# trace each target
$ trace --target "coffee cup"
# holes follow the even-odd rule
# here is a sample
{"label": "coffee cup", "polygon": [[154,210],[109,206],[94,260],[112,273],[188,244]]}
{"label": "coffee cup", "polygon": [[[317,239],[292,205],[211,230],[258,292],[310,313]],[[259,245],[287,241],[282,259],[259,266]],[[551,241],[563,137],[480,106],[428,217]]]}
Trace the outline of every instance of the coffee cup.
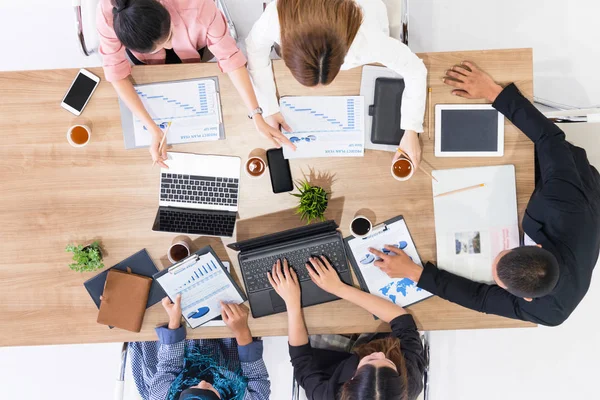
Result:
{"label": "coffee cup", "polygon": [[84,125],[75,125],[68,129],[67,135],[67,139],[70,145],[74,147],[82,147],[88,144],[91,138],[91,130],[88,126]]}
{"label": "coffee cup", "polygon": [[352,221],[350,225],[350,231],[353,236],[357,238],[363,238],[367,236],[371,232],[373,227],[371,221],[366,217],[361,215],[357,215]]}
{"label": "coffee cup", "polygon": [[410,179],[414,173],[415,168],[413,162],[408,158],[404,156],[400,156],[391,166],[391,174],[396,180],[401,181],[406,181]]}
{"label": "coffee cup", "polygon": [[188,244],[184,241],[177,241],[171,245],[167,253],[168,260],[172,263],[176,263],[190,256],[191,253]]}
{"label": "coffee cup", "polygon": [[253,156],[248,159],[245,166],[246,175],[251,178],[259,178],[264,175],[267,168],[267,164],[262,158],[257,156]]}

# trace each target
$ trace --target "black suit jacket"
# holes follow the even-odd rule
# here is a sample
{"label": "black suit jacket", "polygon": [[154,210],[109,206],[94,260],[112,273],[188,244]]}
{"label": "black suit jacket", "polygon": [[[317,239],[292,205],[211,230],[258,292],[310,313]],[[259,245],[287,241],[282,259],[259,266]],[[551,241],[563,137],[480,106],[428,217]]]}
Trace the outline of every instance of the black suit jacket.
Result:
{"label": "black suit jacket", "polygon": [[598,259],[600,246],[600,174],[588,161],[585,150],[566,142],[564,132],[540,113],[519,91],[513,83],[502,91],[493,105],[534,142],[539,165],[540,178],[528,204],[522,224],[524,232],[544,248],[550,251],[558,260],[560,267],[559,281],[551,294],[528,302],[511,294],[498,286],[477,283],[436,268],[432,263],[427,264],[418,283],[419,287],[448,300],[477,311],[530,321],[549,326],[559,325],[566,320],[585,295],[589,287],[593,269]]}

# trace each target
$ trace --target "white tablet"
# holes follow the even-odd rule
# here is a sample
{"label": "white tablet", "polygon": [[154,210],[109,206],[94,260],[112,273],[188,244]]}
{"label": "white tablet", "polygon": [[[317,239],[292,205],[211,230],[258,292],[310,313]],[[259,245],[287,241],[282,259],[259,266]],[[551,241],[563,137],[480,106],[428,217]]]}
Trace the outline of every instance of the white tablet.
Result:
{"label": "white tablet", "polygon": [[490,105],[482,104],[438,104],[435,108],[435,157],[502,157],[504,153],[504,116]]}

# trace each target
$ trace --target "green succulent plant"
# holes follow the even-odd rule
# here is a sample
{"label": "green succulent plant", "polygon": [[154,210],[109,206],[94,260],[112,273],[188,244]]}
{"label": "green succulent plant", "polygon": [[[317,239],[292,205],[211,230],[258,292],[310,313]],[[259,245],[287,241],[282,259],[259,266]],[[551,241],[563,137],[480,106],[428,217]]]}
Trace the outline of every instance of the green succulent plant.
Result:
{"label": "green succulent plant", "polygon": [[305,181],[298,181],[295,185],[299,192],[291,195],[299,198],[299,204],[295,213],[300,215],[300,218],[308,224],[315,220],[325,221],[324,214],[327,208],[329,194],[322,188],[318,186],[312,186],[308,181],[304,180]]}
{"label": "green succulent plant", "polygon": [[67,245],[65,251],[73,253],[73,263],[69,264],[69,269],[80,272],[89,272],[98,270],[104,268],[104,265],[102,261],[102,255],[99,242],[95,241],[87,246],[70,244]]}

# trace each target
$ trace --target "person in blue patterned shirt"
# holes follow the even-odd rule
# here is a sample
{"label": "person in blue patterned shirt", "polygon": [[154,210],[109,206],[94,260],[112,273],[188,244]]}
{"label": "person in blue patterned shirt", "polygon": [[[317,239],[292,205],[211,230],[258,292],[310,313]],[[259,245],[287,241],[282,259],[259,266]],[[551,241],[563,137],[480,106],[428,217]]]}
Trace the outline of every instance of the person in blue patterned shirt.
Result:
{"label": "person in blue patterned shirt", "polygon": [[129,345],[133,374],[137,389],[144,400],[268,400],[270,393],[270,383],[267,370],[262,358],[263,350],[262,341],[253,339],[248,324],[248,309],[243,305],[221,303],[223,320],[232,331],[235,338],[186,340],[185,326],[181,326],[181,297],[179,294],[173,304],[167,296],[161,303],[169,316],[169,324],[156,328],[159,340],[155,342],[134,342]]}

